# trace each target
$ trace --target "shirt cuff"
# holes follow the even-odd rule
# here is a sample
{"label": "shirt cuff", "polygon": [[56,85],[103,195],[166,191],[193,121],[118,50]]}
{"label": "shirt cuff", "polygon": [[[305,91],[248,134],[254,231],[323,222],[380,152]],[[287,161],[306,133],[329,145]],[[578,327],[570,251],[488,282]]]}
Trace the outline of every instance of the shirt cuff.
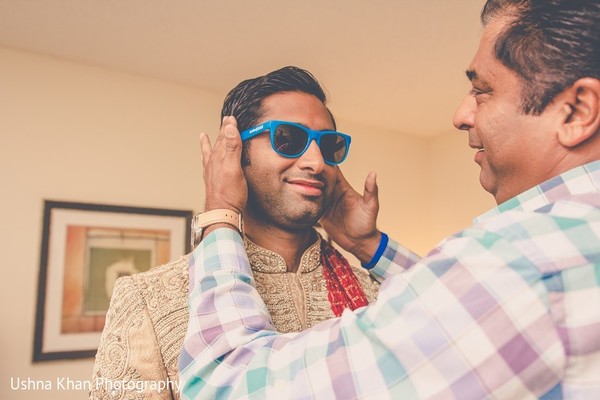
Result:
{"label": "shirt cuff", "polygon": [[219,228],[214,230],[205,236],[192,253],[189,261],[190,273],[206,273],[218,270],[233,270],[244,271],[249,270],[246,250],[243,239],[238,231],[230,228]]}
{"label": "shirt cuff", "polygon": [[362,263],[361,262],[362,267],[368,270],[372,269],[377,263],[380,259],[383,254],[385,249],[387,246],[389,240],[388,235],[382,232],[381,235],[380,241],[377,249],[374,255],[371,260],[367,263],[366,264]]}

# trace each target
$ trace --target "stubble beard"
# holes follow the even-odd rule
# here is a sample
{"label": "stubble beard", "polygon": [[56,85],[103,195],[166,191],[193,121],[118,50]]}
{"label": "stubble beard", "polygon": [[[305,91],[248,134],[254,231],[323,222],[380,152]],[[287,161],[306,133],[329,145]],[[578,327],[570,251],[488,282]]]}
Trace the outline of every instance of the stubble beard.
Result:
{"label": "stubble beard", "polygon": [[327,194],[317,198],[306,198],[301,201],[294,199],[277,197],[277,195],[272,193],[267,193],[262,196],[258,196],[251,188],[249,188],[246,212],[251,214],[256,221],[264,225],[269,225],[290,231],[296,231],[309,228],[315,225],[324,213],[329,200]]}

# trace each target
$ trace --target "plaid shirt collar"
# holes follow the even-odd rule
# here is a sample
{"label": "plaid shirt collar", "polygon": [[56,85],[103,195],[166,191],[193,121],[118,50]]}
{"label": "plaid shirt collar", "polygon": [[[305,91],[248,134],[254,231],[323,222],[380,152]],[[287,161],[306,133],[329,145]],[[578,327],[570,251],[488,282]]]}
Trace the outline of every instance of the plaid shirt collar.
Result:
{"label": "plaid shirt collar", "polygon": [[512,198],[492,209],[474,219],[475,224],[481,223],[493,217],[508,211],[534,211],[544,206],[554,203],[559,200],[575,195],[593,192],[600,192],[600,161],[596,161],[577,167],[544,182]]}

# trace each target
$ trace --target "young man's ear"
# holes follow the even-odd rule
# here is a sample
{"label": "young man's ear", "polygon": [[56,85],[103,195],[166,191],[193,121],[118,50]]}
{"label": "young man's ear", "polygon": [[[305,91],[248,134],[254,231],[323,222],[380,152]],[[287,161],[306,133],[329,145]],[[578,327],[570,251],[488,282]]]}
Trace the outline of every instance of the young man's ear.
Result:
{"label": "young man's ear", "polygon": [[563,104],[561,110],[561,121],[558,133],[558,139],[561,144],[566,147],[574,147],[584,142],[595,134],[599,132],[600,128],[600,80],[594,78],[586,77],[578,80],[570,87],[558,96]]}

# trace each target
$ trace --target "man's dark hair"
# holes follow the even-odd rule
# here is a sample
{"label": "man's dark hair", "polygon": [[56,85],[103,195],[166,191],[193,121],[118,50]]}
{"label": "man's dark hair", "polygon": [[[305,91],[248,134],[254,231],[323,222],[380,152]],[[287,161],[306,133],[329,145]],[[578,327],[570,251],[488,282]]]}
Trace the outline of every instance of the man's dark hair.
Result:
{"label": "man's dark hair", "polygon": [[[269,73],[265,75],[243,81],[230,91],[224,101],[221,113],[221,120],[226,116],[232,115],[236,118],[239,131],[243,131],[254,126],[263,113],[262,104],[263,100],[272,94],[287,92],[301,92],[316,96],[325,105],[327,101],[327,96],[319,83],[311,73],[303,69],[292,66],[287,66]],[[244,142],[242,165],[248,165],[247,149],[250,142]],[[327,109],[332,119],[335,128],[335,121],[331,112]]]}
{"label": "man's dark hair", "polygon": [[497,17],[508,17],[508,26],[499,34],[494,47],[495,57],[503,64],[520,76],[523,89],[521,103],[524,114],[540,115],[553,98],[582,77],[591,77],[600,79],[600,0],[487,0],[481,14],[481,21],[484,26]]}

